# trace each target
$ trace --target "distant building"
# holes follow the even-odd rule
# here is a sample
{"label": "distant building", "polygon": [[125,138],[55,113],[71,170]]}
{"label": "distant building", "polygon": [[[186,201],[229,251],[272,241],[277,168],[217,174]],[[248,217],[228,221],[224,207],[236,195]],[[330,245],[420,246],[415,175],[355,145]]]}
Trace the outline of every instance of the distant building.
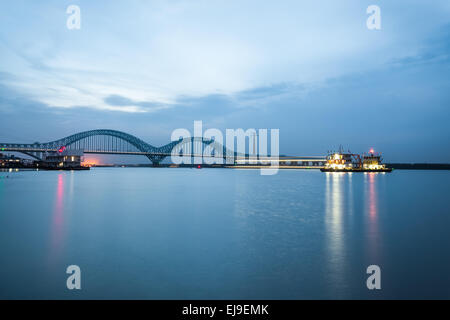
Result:
{"label": "distant building", "polygon": [[70,150],[64,149],[66,150],[55,152],[50,152],[45,154],[42,163],[43,167],[54,168],[81,168],[81,163],[83,159],[84,154],[82,150]]}
{"label": "distant building", "polygon": [[0,153],[0,167],[6,168],[17,167],[18,167],[22,165],[21,158],[16,157],[13,155],[10,156]]}

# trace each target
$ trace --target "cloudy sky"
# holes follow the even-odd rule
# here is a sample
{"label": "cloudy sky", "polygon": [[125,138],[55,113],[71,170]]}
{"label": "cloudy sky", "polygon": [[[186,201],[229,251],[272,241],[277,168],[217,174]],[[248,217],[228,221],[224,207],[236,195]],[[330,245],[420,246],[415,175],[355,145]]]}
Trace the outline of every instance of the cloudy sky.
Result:
{"label": "cloudy sky", "polygon": [[[280,128],[280,153],[296,155],[320,155],[341,144],[355,152],[363,152],[372,147],[383,152],[387,161],[413,161],[450,162],[450,72],[450,1],[446,0],[340,0],[301,1],[207,0],[124,1],[88,0],[23,1],[16,0],[0,2],[0,141],[5,142],[28,142],[53,140],[81,131],[100,128],[121,130],[135,135],[156,146],[168,143],[175,128],[192,128],[194,120],[202,120],[205,128]],[[374,3],[381,8],[381,30],[368,30],[366,8]],[[69,30],[66,26],[68,5],[78,5],[81,10],[81,30]]]}

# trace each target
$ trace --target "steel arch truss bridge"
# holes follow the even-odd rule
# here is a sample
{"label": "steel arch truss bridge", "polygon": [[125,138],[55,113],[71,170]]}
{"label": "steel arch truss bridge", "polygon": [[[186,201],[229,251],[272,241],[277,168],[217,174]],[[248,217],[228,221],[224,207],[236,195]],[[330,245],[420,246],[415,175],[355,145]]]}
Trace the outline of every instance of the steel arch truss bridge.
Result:
{"label": "steel arch truss bridge", "polygon": [[202,138],[194,138],[180,139],[160,147],[155,147],[132,135],[120,131],[105,129],[99,129],[82,132],[57,140],[45,143],[22,144],[10,143],[0,143],[0,151],[20,152],[28,155],[36,159],[41,160],[46,152],[62,152],[65,150],[81,150],[85,153],[108,154],[135,155],[141,155],[145,156],[154,164],[158,164],[165,158],[172,155],[172,150],[177,154],[185,156],[200,157],[204,156],[201,150],[209,150],[211,155],[215,157],[226,157],[227,151],[221,144]]}

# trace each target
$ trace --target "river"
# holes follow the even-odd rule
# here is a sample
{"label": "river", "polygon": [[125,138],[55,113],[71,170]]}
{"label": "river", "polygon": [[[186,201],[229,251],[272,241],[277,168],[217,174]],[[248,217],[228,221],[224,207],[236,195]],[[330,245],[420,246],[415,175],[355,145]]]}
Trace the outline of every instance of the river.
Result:
{"label": "river", "polygon": [[[322,173],[317,170],[281,170],[274,176],[263,176],[256,170],[169,168],[94,168],[89,171],[34,171],[0,172],[0,298],[5,299],[265,299],[333,299],[450,298],[450,211],[449,206],[450,172],[396,170],[390,174],[358,173]],[[81,270],[81,290],[68,290],[66,286],[66,267],[77,264]],[[366,285],[368,265],[378,265],[381,270],[381,290],[369,290]]]}

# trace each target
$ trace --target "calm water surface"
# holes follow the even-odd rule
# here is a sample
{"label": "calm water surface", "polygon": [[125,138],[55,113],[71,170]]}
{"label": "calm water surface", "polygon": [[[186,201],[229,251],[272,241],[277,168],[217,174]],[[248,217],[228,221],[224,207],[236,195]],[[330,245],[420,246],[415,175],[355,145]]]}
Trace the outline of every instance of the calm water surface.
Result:
{"label": "calm water surface", "polygon": [[[450,173],[446,171],[396,171],[390,174],[327,174],[311,170],[288,170],[273,176],[261,176],[258,170],[139,168],[96,168],[88,172],[0,172],[0,298],[27,298],[215,299],[388,298],[450,298],[450,212],[449,205]],[[382,290],[370,292],[366,286],[366,267],[372,264],[380,265],[382,272]],[[72,264],[80,266],[82,274],[82,289],[70,291],[66,289],[66,267]]]}

